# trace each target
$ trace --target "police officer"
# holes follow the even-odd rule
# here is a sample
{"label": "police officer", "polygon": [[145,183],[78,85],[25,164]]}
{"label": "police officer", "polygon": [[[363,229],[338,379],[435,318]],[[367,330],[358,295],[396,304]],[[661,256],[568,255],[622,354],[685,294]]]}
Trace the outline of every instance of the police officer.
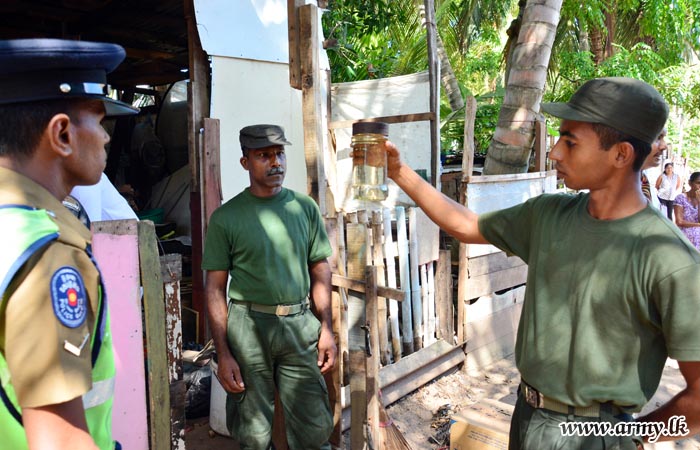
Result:
{"label": "police officer", "polygon": [[138,111],[126,104],[107,97],[106,77],[126,56],[122,47],[112,44],[45,39],[0,41],[0,122],[4,128],[0,136],[0,347],[0,434],[3,448],[20,449],[30,448],[111,449],[118,447],[111,437],[111,412],[115,370],[107,304],[99,271],[91,255],[89,231],[60,203],[75,185],[94,185],[99,180],[106,163],[105,145],[110,139],[100,123],[105,116],[132,114]]}

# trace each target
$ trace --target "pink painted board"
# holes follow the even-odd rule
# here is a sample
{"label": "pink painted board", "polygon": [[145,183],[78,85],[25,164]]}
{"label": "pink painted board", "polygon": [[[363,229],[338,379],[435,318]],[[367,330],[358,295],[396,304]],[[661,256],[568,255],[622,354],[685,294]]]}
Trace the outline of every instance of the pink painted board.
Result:
{"label": "pink painted board", "polygon": [[93,251],[101,271],[106,289],[111,321],[111,327],[115,351],[116,368],[117,372],[113,410],[113,435],[115,440],[119,441],[124,449],[135,450],[148,450],[149,446],[146,391],[146,380],[144,362],[142,312],[137,227],[135,219],[93,223]]}

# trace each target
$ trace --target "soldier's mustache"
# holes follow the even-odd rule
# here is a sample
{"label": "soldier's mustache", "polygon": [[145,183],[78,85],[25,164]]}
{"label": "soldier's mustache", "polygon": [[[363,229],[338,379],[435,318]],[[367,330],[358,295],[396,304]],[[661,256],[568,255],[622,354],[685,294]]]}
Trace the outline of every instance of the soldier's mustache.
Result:
{"label": "soldier's mustache", "polygon": [[275,167],[277,168],[273,168],[268,172],[268,176],[282,174],[284,174],[284,169],[280,167]]}

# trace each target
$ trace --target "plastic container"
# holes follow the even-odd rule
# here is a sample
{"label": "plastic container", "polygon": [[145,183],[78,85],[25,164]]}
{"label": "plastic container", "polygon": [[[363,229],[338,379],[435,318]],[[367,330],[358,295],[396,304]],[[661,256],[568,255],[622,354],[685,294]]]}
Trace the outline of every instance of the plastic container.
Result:
{"label": "plastic container", "polygon": [[352,149],[353,164],[352,181],[351,185],[353,198],[357,200],[382,201],[386,199],[388,194],[387,177],[387,157],[384,145],[388,136],[388,124],[381,122],[358,122],[353,124],[351,145]]}

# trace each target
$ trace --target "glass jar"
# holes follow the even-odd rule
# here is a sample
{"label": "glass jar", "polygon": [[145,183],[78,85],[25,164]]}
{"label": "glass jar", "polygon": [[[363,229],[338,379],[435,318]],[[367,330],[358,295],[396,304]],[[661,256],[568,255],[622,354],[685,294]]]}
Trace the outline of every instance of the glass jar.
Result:
{"label": "glass jar", "polygon": [[387,177],[387,157],[384,145],[388,136],[388,124],[383,122],[357,122],[352,125],[352,138],[351,142],[353,162],[352,183],[352,195],[355,200],[381,201],[386,199],[388,194]]}

